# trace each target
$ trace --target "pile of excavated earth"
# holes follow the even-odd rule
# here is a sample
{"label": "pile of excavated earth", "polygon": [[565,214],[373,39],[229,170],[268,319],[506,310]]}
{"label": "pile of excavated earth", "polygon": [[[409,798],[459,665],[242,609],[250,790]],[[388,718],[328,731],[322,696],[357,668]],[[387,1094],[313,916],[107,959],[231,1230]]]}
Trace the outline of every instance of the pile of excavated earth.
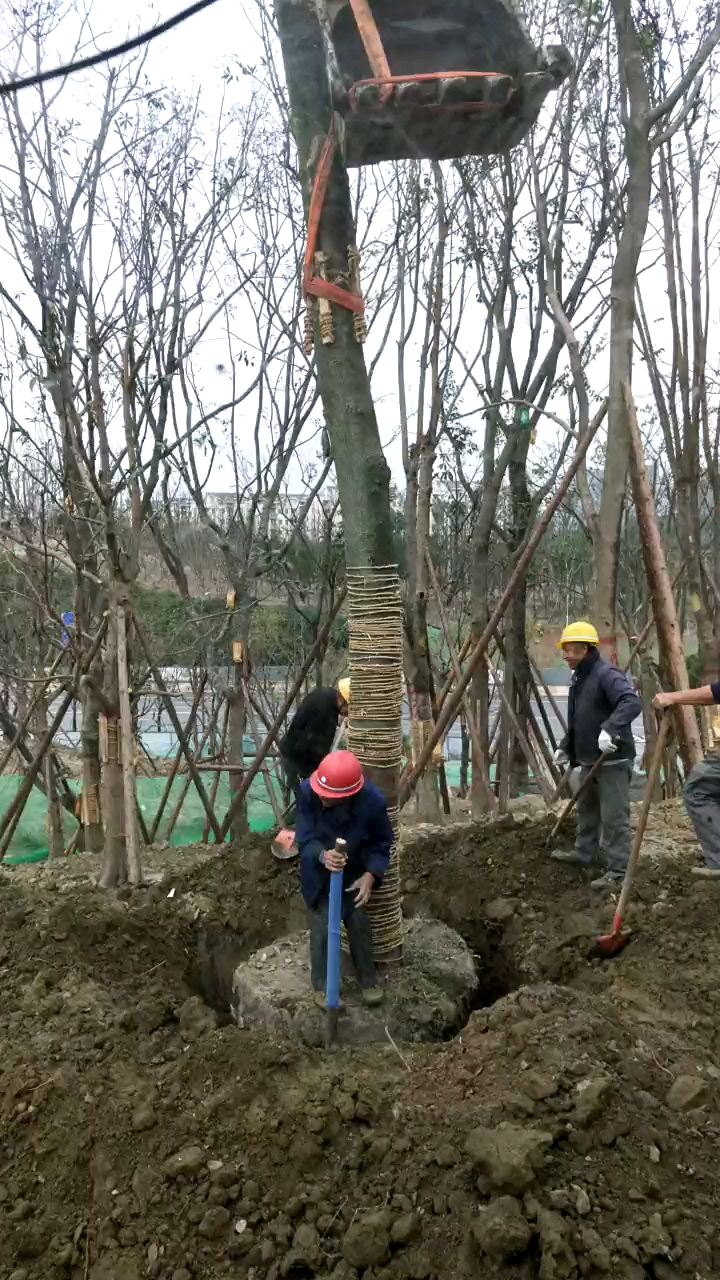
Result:
{"label": "pile of excavated earth", "polygon": [[420,1037],[325,1049],[281,1030],[237,1026],[230,1019],[236,966],[305,926],[295,865],[273,862],[265,839],[221,855],[209,848],[151,852],[147,886],[108,894],[93,887],[91,859],[0,872],[0,1280],[198,1280],[332,1277],[336,1280],[532,1279],[705,1280],[720,1276],[720,930],[720,889],[691,877],[695,842],[675,803],[654,812],[632,913],[633,941],[614,961],[597,959],[592,940],[608,928],[613,905],[575,872],[547,861],[547,823],[521,811],[497,824],[410,830],[404,838],[402,873],[406,919],[433,918],[461,934],[475,958],[478,983],[467,1021],[438,1043]]}

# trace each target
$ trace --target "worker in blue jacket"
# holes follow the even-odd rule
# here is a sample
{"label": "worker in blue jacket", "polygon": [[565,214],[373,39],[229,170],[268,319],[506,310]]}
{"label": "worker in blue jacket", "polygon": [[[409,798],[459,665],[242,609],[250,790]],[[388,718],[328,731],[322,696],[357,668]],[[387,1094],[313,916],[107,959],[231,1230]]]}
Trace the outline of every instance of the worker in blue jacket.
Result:
{"label": "worker in blue jacket", "polygon": [[630,814],[630,789],[635,751],[632,723],[641,714],[642,705],[626,674],[601,658],[598,647],[599,639],[596,629],[589,622],[577,622],[566,626],[559,643],[572,674],[568,698],[568,730],[555,755],[556,763],[580,767],[582,783],[602,753],[609,753],[595,778],[578,799],[575,846],[572,851],[558,850],[550,854],[554,860],[585,868],[597,867],[603,872],[591,882],[594,889],[608,888],[623,878],[629,858],[631,845]]}
{"label": "worker in blue jacket", "polygon": [[[313,774],[299,785],[297,809],[296,839],[300,854],[301,892],[310,913],[311,980],[317,1003],[324,1008],[327,962],[328,904],[331,872],[343,872],[343,901],[342,916],[348,938],[351,956],[366,1006],[374,1006],[382,1003],[383,995],[373,957],[370,923],[365,908],[375,887],[381,882],[388,867],[394,836],[384,795],[372,782],[364,778],[359,760],[350,751],[336,751],[325,757]],[[334,847],[339,837],[346,841],[346,854],[340,854]]]}

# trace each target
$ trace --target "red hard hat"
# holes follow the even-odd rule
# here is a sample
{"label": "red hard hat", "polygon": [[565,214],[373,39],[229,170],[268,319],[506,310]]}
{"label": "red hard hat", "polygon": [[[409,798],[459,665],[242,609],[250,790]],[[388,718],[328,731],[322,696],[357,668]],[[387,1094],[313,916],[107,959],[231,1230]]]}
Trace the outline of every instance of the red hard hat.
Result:
{"label": "red hard hat", "polygon": [[345,750],[339,750],[331,753],[324,758],[310,779],[310,786],[316,794],[327,799],[339,799],[348,798],[360,792],[364,785],[364,778],[360,762],[354,754]]}

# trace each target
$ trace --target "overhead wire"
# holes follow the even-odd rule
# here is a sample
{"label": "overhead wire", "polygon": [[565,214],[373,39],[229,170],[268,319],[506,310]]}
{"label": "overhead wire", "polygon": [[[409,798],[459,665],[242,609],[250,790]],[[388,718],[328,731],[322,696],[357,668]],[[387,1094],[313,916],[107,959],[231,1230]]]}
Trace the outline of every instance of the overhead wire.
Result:
{"label": "overhead wire", "polygon": [[165,21],[142,33],[108,49],[101,50],[84,58],[16,80],[0,83],[0,96],[6,95],[84,70],[108,61],[149,43],[156,38],[178,26],[196,14],[215,4],[218,0],[196,0],[195,3],[180,11]]}

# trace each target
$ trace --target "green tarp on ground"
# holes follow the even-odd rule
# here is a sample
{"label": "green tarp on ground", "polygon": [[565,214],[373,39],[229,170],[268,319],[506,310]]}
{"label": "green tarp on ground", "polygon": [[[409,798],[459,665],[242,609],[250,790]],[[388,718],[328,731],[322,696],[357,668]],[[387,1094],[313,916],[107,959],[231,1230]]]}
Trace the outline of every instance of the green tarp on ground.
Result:
{"label": "green tarp on ground", "polygon": [[[46,801],[39,789],[33,788],[11,843],[5,862],[12,863],[41,861],[48,857],[48,839],[46,827]],[[205,821],[204,809],[195,787],[191,784],[185,797],[181,812],[170,840],[172,844],[183,845],[201,840]],[[251,786],[249,796],[249,824],[252,831],[268,830],[276,823],[264,780],[258,777]],[[138,777],[137,782],[138,802],[147,826],[151,825],[166,785],[166,778]],[[0,814],[6,811],[22,781],[21,775],[0,776]],[[175,778],[157,837],[158,842],[166,838],[166,826],[180,795],[184,780]],[[228,774],[222,772],[214,808],[220,821],[230,804]],[[77,826],[63,809],[64,828],[68,842]],[[212,784],[212,775],[204,773],[204,784],[209,795]],[[71,781],[69,785],[75,789],[80,785]]]}

